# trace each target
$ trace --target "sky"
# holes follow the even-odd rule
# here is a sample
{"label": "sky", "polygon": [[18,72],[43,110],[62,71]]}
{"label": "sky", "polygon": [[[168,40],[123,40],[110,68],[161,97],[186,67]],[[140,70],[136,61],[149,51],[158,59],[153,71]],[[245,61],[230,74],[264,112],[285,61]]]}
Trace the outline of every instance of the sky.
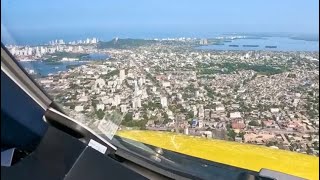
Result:
{"label": "sky", "polygon": [[1,34],[1,39],[12,39],[19,40],[55,38],[80,38],[88,36],[97,36],[101,38],[109,38],[117,36],[124,37],[144,37],[146,38],[154,36],[209,36],[215,33],[244,32],[279,32],[302,33],[314,33],[318,34],[319,28],[319,0],[111,0],[56,0],[52,1],[36,0],[1,0],[1,28],[3,32]]}

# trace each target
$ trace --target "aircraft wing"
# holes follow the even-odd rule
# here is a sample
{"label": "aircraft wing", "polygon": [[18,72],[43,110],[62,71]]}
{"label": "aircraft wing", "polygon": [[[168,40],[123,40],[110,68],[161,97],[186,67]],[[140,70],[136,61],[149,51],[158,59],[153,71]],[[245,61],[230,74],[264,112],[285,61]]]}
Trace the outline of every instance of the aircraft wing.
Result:
{"label": "aircraft wing", "polygon": [[314,156],[306,155],[288,151],[269,148],[269,147],[248,144],[211,139],[207,139],[196,136],[190,136],[168,132],[151,131],[129,130],[123,130],[116,133],[121,137],[137,141],[154,146],[195,157],[211,161],[255,171],[258,171],[264,168],[281,172],[308,179],[318,179],[319,175],[319,158]]}

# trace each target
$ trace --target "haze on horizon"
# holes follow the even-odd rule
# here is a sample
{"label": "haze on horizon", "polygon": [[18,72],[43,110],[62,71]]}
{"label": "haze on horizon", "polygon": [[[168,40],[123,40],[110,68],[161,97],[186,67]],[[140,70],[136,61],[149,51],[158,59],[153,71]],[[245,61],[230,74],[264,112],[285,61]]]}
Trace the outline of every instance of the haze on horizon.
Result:
{"label": "haze on horizon", "polygon": [[70,0],[66,1],[62,0],[51,1],[33,0],[28,1],[24,0],[3,0],[1,3],[1,29],[5,31],[1,33],[1,41],[11,38],[18,40],[21,39],[39,39],[57,37],[68,37],[103,36],[108,34],[108,37],[129,37],[134,36],[138,37],[171,36],[209,36],[215,33],[229,33],[233,32],[258,33],[277,33],[314,34],[318,35],[319,27],[319,1],[315,0],[302,1],[300,0],[264,0],[260,1],[252,0],[225,0],[215,1],[207,0],[193,1],[177,0],[173,1],[167,0],[156,1],[144,0],[128,0],[110,1],[98,0],[94,1],[76,0]]}

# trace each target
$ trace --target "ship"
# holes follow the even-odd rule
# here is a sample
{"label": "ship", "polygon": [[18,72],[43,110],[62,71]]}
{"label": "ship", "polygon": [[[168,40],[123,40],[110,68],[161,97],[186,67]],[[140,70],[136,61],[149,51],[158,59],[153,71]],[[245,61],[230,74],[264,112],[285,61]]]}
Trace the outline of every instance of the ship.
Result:
{"label": "ship", "polygon": [[265,48],[277,48],[277,46],[265,46]]}
{"label": "ship", "polygon": [[259,47],[259,45],[243,45],[243,47]]}

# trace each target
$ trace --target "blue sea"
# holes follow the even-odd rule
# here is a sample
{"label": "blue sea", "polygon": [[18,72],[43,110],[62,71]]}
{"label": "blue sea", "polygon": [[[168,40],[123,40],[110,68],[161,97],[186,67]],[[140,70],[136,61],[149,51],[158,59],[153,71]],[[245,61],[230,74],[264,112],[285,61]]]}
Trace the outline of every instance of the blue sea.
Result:
{"label": "blue sea", "polygon": [[[237,39],[233,40],[230,42],[224,42],[223,44],[215,45],[200,46],[195,49],[210,50],[252,50],[273,51],[315,51],[319,52],[319,41],[317,41],[295,40],[287,37],[262,37],[264,38],[256,39]],[[243,45],[258,45],[258,47],[243,47]],[[264,46],[278,46],[275,48],[267,48]],[[238,47],[228,46],[230,45],[238,45]]]}

